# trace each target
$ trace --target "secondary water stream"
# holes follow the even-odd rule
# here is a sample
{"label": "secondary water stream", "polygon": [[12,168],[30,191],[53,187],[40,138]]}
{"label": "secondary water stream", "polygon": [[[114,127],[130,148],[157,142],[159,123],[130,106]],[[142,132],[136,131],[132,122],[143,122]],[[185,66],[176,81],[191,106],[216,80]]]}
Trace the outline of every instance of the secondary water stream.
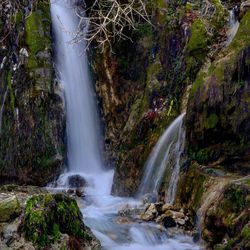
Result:
{"label": "secondary water stream", "polygon": [[[131,250],[149,250],[153,249],[158,250],[191,250],[200,249],[200,247],[193,243],[192,238],[184,235],[177,235],[170,237],[167,230],[163,229],[152,223],[144,223],[135,219],[126,222],[120,222],[118,213],[120,209],[125,207],[137,208],[141,208],[142,201],[132,198],[127,198],[115,197],[111,195],[111,188],[113,180],[113,171],[107,171],[104,166],[99,145],[101,140],[98,125],[99,124],[91,80],[89,76],[88,63],[88,59],[85,53],[83,53],[85,46],[84,42],[73,44],[71,43],[77,29],[78,21],[73,8],[75,1],[51,0],[51,10],[55,42],[55,60],[58,72],[58,78],[64,90],[67,114],[68,164],[69,170],[62,175],[57,184],[62,188],[67,187],[71,177],[77,175],[84,178],[87,183],[87,188],[85,189],[86,197],[83,201],[83,206],[82,211],[86,225],[88,225],[96,236],[101,242],[103,249],[118,250],[128,249]],[[174,135],[167,135],[176,137],[180,128],[183,115],[172,124]],[[170,145],[166,145],[166,150],[170,150]],[[163,151],[163,155],[168,153]]]}
{"label": "secondary water stream", "polygon": [[226,43],[226,46],[229,46],[233,40],[235,36],[236,35],[239,28],[240,23],[239,22],[234,13],[234,10],[230,10],[229,13],[229,28],[228,35]]}
{"label": "secondary water stream", "polygon": [[168,203],[173,203],[175,195],[176,186],[178,181],[180,156],[182,151],[182,146],[184,143],[184,132],[182,127],[183,119],[186,114],[182,114],[174,120],[166,130],[157,143],[155,147],[149,156],[145,166],[144,175],[142,179],[141,184],[139,188],[139,197],[148,194],[157,194],[161,185],[162,181],[166,175],[166,172],[168,169],[171,174],[172,172],[167,198]]}

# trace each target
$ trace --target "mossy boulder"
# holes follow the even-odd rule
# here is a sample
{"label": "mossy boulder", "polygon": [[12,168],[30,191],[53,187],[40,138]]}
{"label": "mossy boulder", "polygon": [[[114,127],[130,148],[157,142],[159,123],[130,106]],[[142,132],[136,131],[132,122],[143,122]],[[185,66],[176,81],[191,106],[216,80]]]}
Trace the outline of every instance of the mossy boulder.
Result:
{"label": "mossy boulder", "polygon": [[3,222],[7,222],[12,219],[13,219],[18,216],[21,212],[21,209],[20,204],[16,196],[12,196],[7,198],[6,198],[0,201],[0,223]]}
{"label": "mossy boulder", "polygon": [[59,240],[62,234],[67,234],[73,237],[82,242],[89,242],[92,238],[89,233],[83,222],[83,218],[75,200],[63,194],[42,194],[31,197],[27,202],[25,210],[23,225],[23,230],[27,239],[38,245],[43,247],[51,244]]}

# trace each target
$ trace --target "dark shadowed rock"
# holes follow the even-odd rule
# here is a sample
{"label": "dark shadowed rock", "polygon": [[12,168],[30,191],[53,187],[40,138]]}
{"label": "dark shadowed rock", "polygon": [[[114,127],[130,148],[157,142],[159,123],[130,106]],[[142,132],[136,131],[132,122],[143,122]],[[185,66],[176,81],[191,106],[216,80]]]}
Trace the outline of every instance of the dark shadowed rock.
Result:
{"label": "dark shadowed rock", "polygon": [[80,188],[85,187],[87,183],[86,182],[86,181],[82,176],[78,175],[73,175],[68,178],[68,183],[70,188]]}

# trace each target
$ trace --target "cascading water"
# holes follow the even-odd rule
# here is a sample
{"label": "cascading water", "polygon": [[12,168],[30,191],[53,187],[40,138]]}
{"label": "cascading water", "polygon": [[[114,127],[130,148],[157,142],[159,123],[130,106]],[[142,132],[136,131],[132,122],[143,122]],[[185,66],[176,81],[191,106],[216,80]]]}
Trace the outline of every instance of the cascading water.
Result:
{"label": "cascading water", "polygon": [[117,221],[119,217],[118,211],[125,206],[129,206],[133,208],[140,208],[143,203],[139,200],[111,196],[111,188],[113,177],[113,171],[106,171],[103,167],[102,159],[97,140],[101,141],[98,132],[98,123],[97,114],[94,101],[90,78],[88,72],[87,56],[83,53],[85,44],[84,43],[72,44],[71,42],[77,27],[78,21],[73,8],[75,1],[51,0],[51,10],[55,42],[56,65],[59,73],[58,77],[63,87],[65,93],[67,117],[68,157],[69,172],[63,175],[58,181],[58,185],[62,187],[67,187],[67,180],[70,175],[78,175],[83,176],[87,183],[85,190],[85,194],[86,198],[82,200],[84,207],[82,210],[84,216],[85,224],[89,226],[100,241],[104,249],[117,250],[127,249],[132,250],[151,250],[152,248],[160,250],[166,249],[171,250],[175,250],[201,249],[193,243],[191,237],[176,235],[176,237],[169,238],[165,229],[159,229],[154,223],[142,223],[135,220],[128,223],[120,223]]}
{"label": "cascading water", "polygon": [[138,193],[139,197],[148,194],[157,194],[159,190],[160,186],[168,168],[173,169],[169,187],[168,196],[167,200],[172,203],[175,196],[175,192],[176,186],[178,179],[179,168],[179,164],[181,153],[183,149],[182,144],[183,146],[184,134],[182,126],[184,115],[186,114],[182,114],[176,118],[161,137],[157,143],[155,147],[151,153],[146,163],[144,173],[140,187]]}
{"label": "cascading water", "polygon": [[237,33],[240,24],[237,18],[236,18],[234,10],[230,10],[229,13],[229,30],[227,39],[226,44],[226,46],[229,46]]}
{"label": "cascading water", "polygon": [[[103,168],[103,164],[100,150],[100,146],[98,142],[100,138],[98,127],[98,122],[96,106],[94,99],[94,95],[89,74],[87,56],[84,52],[85,42],[77,43],[72,42],[76,34],[78,26],[78,19],[74,11],[74,1],[64,1],[52,1],[51,10],[55,39],[56,55],[55,59],[58,72],[58,77],[63,87],[66,101],[67,131],[68,160],[69,172],[63,175],[59,180],[60,185],[67,185],[68,176],[77,175],[83,176],[85,180],[92,184],[92,187],[97,188],[97,184],[103,183],[103,174],[106,173]],[[106,194],[110,192],[111,184],[107,187],[99,187]],[[109,172],[110,180],[112,180],[112,173]]]}
{"label": "cascading water", "polygon": [[183,153],[185,144],[185,131],[183,128],[183,122],[181,122],[181,124],[179,127],[178,135],[178,139],[174,149],[175,163],[175,164],[172,171],[171,177],[169,182],[167,194],[166,198],[166,202],[172,204],[174,203],[176,195],[176,191],[179,178],[180,169],[180,165],[181,155]]}

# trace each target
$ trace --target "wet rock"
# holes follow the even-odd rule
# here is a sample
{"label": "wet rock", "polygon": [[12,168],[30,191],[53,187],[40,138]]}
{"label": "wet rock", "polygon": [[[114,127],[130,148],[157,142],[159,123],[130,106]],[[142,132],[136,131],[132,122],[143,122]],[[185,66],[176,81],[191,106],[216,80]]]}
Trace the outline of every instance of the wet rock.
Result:
{"label": "wet rock", "polygon": [[166,216],[163,220],[163,224],[165,228],[169,228],[174,227],[177,225],[176,222],[172,217]]}
{"label": "wet rock", "polygon": [[70,188],[78,188],[85,187],[87,183],[86,182],[86,181],[82,176],[78,175],[72,175],[74,176],[70,176],[68,179],[68,183]]}
{"label": "wet rock", "polygon": [[13,219],[19,215],[21,211],[20,204],[16,196],[11,196],[13,197],[10,197],[0,201],[0,222],[6,222],[12,219]]}

